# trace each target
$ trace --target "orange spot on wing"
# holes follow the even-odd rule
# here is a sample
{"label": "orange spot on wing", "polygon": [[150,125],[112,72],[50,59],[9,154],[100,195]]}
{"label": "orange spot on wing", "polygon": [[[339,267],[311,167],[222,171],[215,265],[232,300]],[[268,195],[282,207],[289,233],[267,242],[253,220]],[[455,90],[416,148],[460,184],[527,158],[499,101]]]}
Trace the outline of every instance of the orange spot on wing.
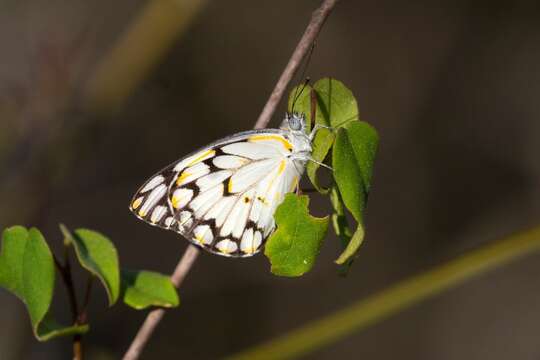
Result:
{"label": "orange spot on wing", "polygon": [[195,236],[195,241],[200,244],[202,245],[204,244],[204,240],[202,236],[198,235],[200,236]]}
{"label": "orange spot on wing", "polygon": [[144,217],[148,214],[147,213],[146,211],[142,211],[142,208],[138,213],[138,214],[140,217]]}
{"label": "orange spot on wing", "polygon": [[278,171],[278,175],[281,175],[285,169],[285,160],[282,160],[280,163]]}
{"label": "orange spot on wing", "polygon": [[132,205],[132,209],[136,209],[141,205],[142,201],[142,199],[144,198],[140,197],[138,198],[134,201],[133,201]]}
{"label": "orange spot on wing", "polygon": [[267,192],[269,191],[277,178],[282,174],[285,169],[285,164],[286,166],[285,160],[281,160],[280,163],[278,170],[278,172],[272,179],[269,183],[267,188],[266,191]]}
{"label": "orange spot on wing", "polygon": [[184,171],[178,178],[176,182],[176,185],[179,186],[182,184],[185,179],[191,175],[191,173]]}
{"label": "orange spot on wing", "polygon": [[174,194],[171,200],[171,201],[173,208],[178,209],[180,205],[182,198],[181,196],[175,196]]}
{"label": "orange spot on wing", "polygon": [[242,251],[246,254],[253,254],[255,252],[256,248],[253,246],[249,248],[248,248]]}
{"label": "orange spot on wing", "polygon": [[194,165],[206,159],[215,155],[215,150],[208,150],[196,157],[196,158],[186,165],[186,167],[189,167]]}
{"label": "orange spot on wing", "polygon": [[287,151],[292,151],[292,144],[284,138],[278,135],[254,135],[250,137],[249,136],[248,141],[252,142],[263,141],[277,141],[281,143]]}

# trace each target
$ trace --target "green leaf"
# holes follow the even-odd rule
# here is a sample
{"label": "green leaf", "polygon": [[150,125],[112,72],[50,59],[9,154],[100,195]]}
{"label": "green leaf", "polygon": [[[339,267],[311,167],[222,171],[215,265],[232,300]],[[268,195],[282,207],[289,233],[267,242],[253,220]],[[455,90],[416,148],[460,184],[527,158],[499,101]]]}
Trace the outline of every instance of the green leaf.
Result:
{"label": "green leaf", "polygon": [[363,241],[365,232],[363,218],[368,194],[370,189],[373,164],[378,142],[378,136],[375,130],[367,123],[358,121],[348,123],[342,128],[338,132],[333,150],[333,158],[334,178],[338,187],[343,202],[358,223],[357,229],[343,252],[335,262],[339,264],[343,264],[352,259]]}
{"label": "green leaf", "polygon": [[61,225],[61,229],[65,236],[67,242],[73,244],[79,261],[82,267],[99,278],[106,290],[109,301],[109,305],[113,305],[117,301],[120,290],[120,282],[118,257],[116,249],[111,241],[103,235],[97,232],[86,229],[78,229],[72,234],[65,226]]}
{"label": "green leaf", "polygon": [[50,314],[49,310],[52,300],[55,282],[54,261],[50,250],[41,233],[35,228],[28,230],[21,226],[15,226],[4,230],[2,237],[2,249],[0,255],[0,286],[4,287],[13,293],[24,302],[29,313],[33,331],[38,340],[45,341],[55,337],[60,336],[87,332],[88,325],[65,327],[56,323]]}
{"label": "green leaf", "polygon": [[[334,142],[335,137],[333,132],[327,129],[321,127],[317,132],[313,142],[313,151],[311,155],[312,159],[313,159],[319,162],[323,162],[327,155]],[[317,177],[317,170],[319,169],[320,165],[312,161],[308,161],[306,168],[306,172],[310,180],[314,186],[320,193],[327,194],[329,190],[321,186]]]}
{"label": "green leaf", "polygon": [[334,170],[333,174],[344,202],[347,208],[359,223],[363,223],[363,214],[371,182],[371,178],[374,158],[376,152],[378,141],[378,137],[376,132],[368,123],[357,121],[347,123],[342,129],[341,127],[338,132],[333,150],[333,166]]}
{"label": "green leaf", "polygon": [[123,302],[133,308],[140,310],[151,306],[168,307],[177,307],[179,304],[179,299],[176,290],[169,277],[155,272],[131,270],[121,269],[122,285]]}
{"label": "green leaf", "polygon": [[317,95],[318,105],[316,123],[322,124],[330,126],[336,130],[350,121],[358,119],[359,114],[357,102],[351,91],[340,81],[330,78],[324,78],[317,81],[313,87]]}
{"label": "green leaf", "polygon": [[293,277],[302,275],[311,269],[318,254],[322,242],[327,233],[328,223],[328,217],[318,218],[311,216],[308,209],[309,199],[307,196],[297,196],[293,194],[287,194],[283,202],[277,209],[274,216],[277,226],[277,230],[272,234],[267,243],[265,249],[265,254],[271,262],[271,272],[276,275]]}

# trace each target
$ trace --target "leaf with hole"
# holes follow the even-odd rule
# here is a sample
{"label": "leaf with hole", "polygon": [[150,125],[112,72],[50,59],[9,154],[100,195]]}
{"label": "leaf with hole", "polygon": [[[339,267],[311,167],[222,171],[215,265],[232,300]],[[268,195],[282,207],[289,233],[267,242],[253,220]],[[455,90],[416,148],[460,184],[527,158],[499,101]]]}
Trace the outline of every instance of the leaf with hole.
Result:
{"label": "leaf with hole", "polygon": [[267,242],[265,249],[265,254],[271,263],[271,272],[276,275],[293,277],[302,275],[311,269],[319,252],[320,247],[327,232],[328,224],[328,217],[320,218],[311,216],[308,209],[309,199],[307,196],[297,196],[293,194],[287,194],[284,201],[277,209],[274,216],[277,225],[277,229],[271,236]]}

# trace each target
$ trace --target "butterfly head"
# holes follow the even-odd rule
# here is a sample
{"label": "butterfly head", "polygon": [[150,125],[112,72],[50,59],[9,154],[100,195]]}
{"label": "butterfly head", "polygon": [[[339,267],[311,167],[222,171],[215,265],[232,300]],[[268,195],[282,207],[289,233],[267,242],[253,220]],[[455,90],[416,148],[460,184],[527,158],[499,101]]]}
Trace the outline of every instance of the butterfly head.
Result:
{"label": "butterfly head", "polygon": [[285,129],[288,129],[294,132],[296,132],[296,131],[305,133],[305,129],[306,125],[305,116],[304,114],[294,113],[286,113],[286,115],[281,127]]}

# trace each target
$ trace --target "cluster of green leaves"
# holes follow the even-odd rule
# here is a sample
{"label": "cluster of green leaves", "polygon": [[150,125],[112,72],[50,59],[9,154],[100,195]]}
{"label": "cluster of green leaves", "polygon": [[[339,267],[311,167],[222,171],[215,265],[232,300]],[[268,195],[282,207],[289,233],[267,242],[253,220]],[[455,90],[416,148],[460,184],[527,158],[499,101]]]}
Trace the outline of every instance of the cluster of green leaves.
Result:
{"label": "cluster of green leaves", "polygon": [[[289,110],[305,114],[308,130],[315,126],[322,127],[317,130],[313,143],[312,161],[308,162],[306,172],[312,184],[320,194],[328,196],[332,205],[331,217],[317,218],[310,215],[308,207],[309,201],[307,195],[288,194],[283,202],[278,208],[274,217],[278,228],[267,242],[265,253],[271,263],[271,270],[274,274],[284,276],[300,276],[311,269],[327,232],[328,224],[331,220],[332,228],[343,244],[343,251],[335,261],[345,271],[349,268],[363,241],[365,233],[364,216],[371,180],[374,160],[378,144],[378,135],[374,128],[364,121],[360,121],[357,102],[352,93],[343,83],[331,78],[323,78],[312,86],[300,85],[293,89],[289,98]],[[321,185],[318,175],[319,163],[325,163],[333,168],[331,183],[326,186]],[[356,223],[356,229],[352,229],[347,218],[349,212]]]}
{"label": "cluster of green leaves", "polygon": [[[72,232],[61,225],[64,241],[65,255],[63,263],[52,253],[45,239],[39,230],[35,228],[27,229],[21,226],[14,226],[3,231],[0,258],[0,285],[16,295],[26,305],[30,318],[34,334],[38,340],[45,341],[56,337],[84,333],[90,329],[86,321],[85,305],[80,309],[72,309],[74,313],[73,324],[66,326],[61,325],[56,322],[50,310],[53,298],[56,277],[55,266],[67,287],[71,305],[77,304],[75,287],[73,283],[69,254],[73,248],[80,266],[89,273],[89,282],[96,277],[106,290],[110,307],[120,299],[131,308],[142,309],[150,306],[171,307],[178,306],[179,302],[176,290],[168,277],[154,272],[129,270],[120,268],[116,248],[108,238],[97,232],[86,229],[78,229]],[[85,299],[90,295],[88,286]]]}

